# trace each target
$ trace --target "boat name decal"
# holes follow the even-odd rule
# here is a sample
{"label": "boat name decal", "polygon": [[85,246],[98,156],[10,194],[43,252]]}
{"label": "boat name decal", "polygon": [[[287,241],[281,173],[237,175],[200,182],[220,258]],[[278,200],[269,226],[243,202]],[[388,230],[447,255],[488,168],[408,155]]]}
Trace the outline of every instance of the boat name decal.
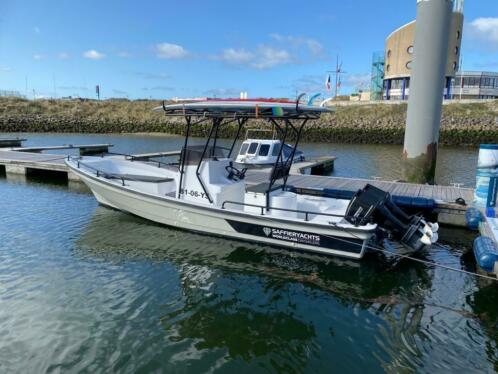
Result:
{"label": "boat name decal", "polygon": [[299,243],[315,245],[320,245],[320,236],[315,234],[306,233],[286,230],[274,228],[264,227],[263,231],[267,237],[271,237],[271,238],[289,241],[293,241]]}
{"label": "boat name decal", "polygon": [[323,248],[339,250],[345,252],[357,254],[361,252],[363,244],[363,239],[351,238],[345,241],[339,237],[335,237],[332,235],[321,235],[313,233],[266,226],[255,223],[244,222],[227,218],[226,222],[232,227],[234,231],[247,235],[246,239],[264,238],[273,239],[276,241],[313,246]]}

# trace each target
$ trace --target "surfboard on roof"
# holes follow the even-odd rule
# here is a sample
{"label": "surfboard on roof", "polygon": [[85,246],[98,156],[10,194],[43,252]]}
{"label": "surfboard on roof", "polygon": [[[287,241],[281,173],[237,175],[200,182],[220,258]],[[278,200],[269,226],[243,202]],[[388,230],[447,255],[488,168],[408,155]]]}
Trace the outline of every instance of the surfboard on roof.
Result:
{"label": "surfboard on roof", "polygon": [[294,101],[279,99],[267,99],[259,98],[257,99],[208,99],[201,101],[182,103],[169,104],[154,108],[155,111],[163,111],[167,114],[172,115],[181,115],[187,113],[191,114],[212,113],[235,113],[242,114],[246,116],[263,117],[290,116],[295,116],[300,114],[309,115],[318,115],[325,112],[333,111],[329,108],[308,105]]}

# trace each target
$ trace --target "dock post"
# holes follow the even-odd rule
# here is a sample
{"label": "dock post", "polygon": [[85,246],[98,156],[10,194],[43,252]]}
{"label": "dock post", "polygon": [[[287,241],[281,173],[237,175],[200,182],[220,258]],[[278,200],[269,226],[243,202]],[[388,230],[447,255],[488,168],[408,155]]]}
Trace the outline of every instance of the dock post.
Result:
{"label": "dock post", "polygon": [[67,175],[68,181],[76,182],[80,182],[81,180],[79,176],[73,172],[69,170],[68,169]]}
{"label": "dock post", "polygon": [[448,51],[449,36],[453,6],[453,0],[417,0],[417,12],[415,32],[413,68],[411,75],[403,155],[403,177],[407,182],[422,183],[434,183],[442,106]]}
{"label": "dock post", "polygon": [[27,173],[27,168],[23,166],[17,165],[5,165],[5,170],[7,175],[11,174],[20,175],[26,175]]}

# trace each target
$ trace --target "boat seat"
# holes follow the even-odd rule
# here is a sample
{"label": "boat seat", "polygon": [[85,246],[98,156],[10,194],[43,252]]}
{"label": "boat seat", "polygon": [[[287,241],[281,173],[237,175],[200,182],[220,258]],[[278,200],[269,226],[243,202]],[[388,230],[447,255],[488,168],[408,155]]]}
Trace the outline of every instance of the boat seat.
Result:
{"label": "boat seat", "polygon": [[[260,193],[266,193],[268,190],[269,186],[269,182],[264,182],[254,185],[246,186],[246,190],[247,192]],[[281,183],[277,185],[273,185],[270,191],[271,192],[282,188],[282,187]]]}
{"label": "boat seat", "polygon": [[116,179],[134,181],[140,182],[157,183],[169,182],[174,181],[174,178],[152,176],[144,175],[124,174],[112,173],[102,173],[101,176],[108,179]]}

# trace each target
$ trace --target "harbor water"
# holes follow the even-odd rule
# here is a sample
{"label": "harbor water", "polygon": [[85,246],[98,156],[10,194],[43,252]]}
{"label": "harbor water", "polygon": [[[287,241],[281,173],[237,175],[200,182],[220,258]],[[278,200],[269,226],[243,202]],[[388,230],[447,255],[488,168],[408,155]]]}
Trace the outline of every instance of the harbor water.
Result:
{"label": "harbor water", "polygon": [[[285,250],[170,229],[124,213],[99,206],[89,191],[81,184],[44,176],[14,177],[3,174],[0,178],[0,344],[0,372],[118,372],[122,373],[275,372],[295,373],[306,372],[493,372],[498,365],[498,285],[490,281],[417,263],[371,254],[361,262],[292,253]],[[342,145],[338,144],[302,144],[301,149],[308,155],[333,155],[338,157],[333,175],[401,179],[401,146]],[[21,134],[29,139],[26,145],[113,143],[115,152],[140,153],[180,149],[182,138],[166,136],[121,135]],[[422,254],[420,258],[475,272],[475,261],[470,250],[475,234],[464,230],[442,227],[440,244]],[[477,149],[440,148],[437,175],[438,183],[462,183],[469,188],[475,184]]]}

